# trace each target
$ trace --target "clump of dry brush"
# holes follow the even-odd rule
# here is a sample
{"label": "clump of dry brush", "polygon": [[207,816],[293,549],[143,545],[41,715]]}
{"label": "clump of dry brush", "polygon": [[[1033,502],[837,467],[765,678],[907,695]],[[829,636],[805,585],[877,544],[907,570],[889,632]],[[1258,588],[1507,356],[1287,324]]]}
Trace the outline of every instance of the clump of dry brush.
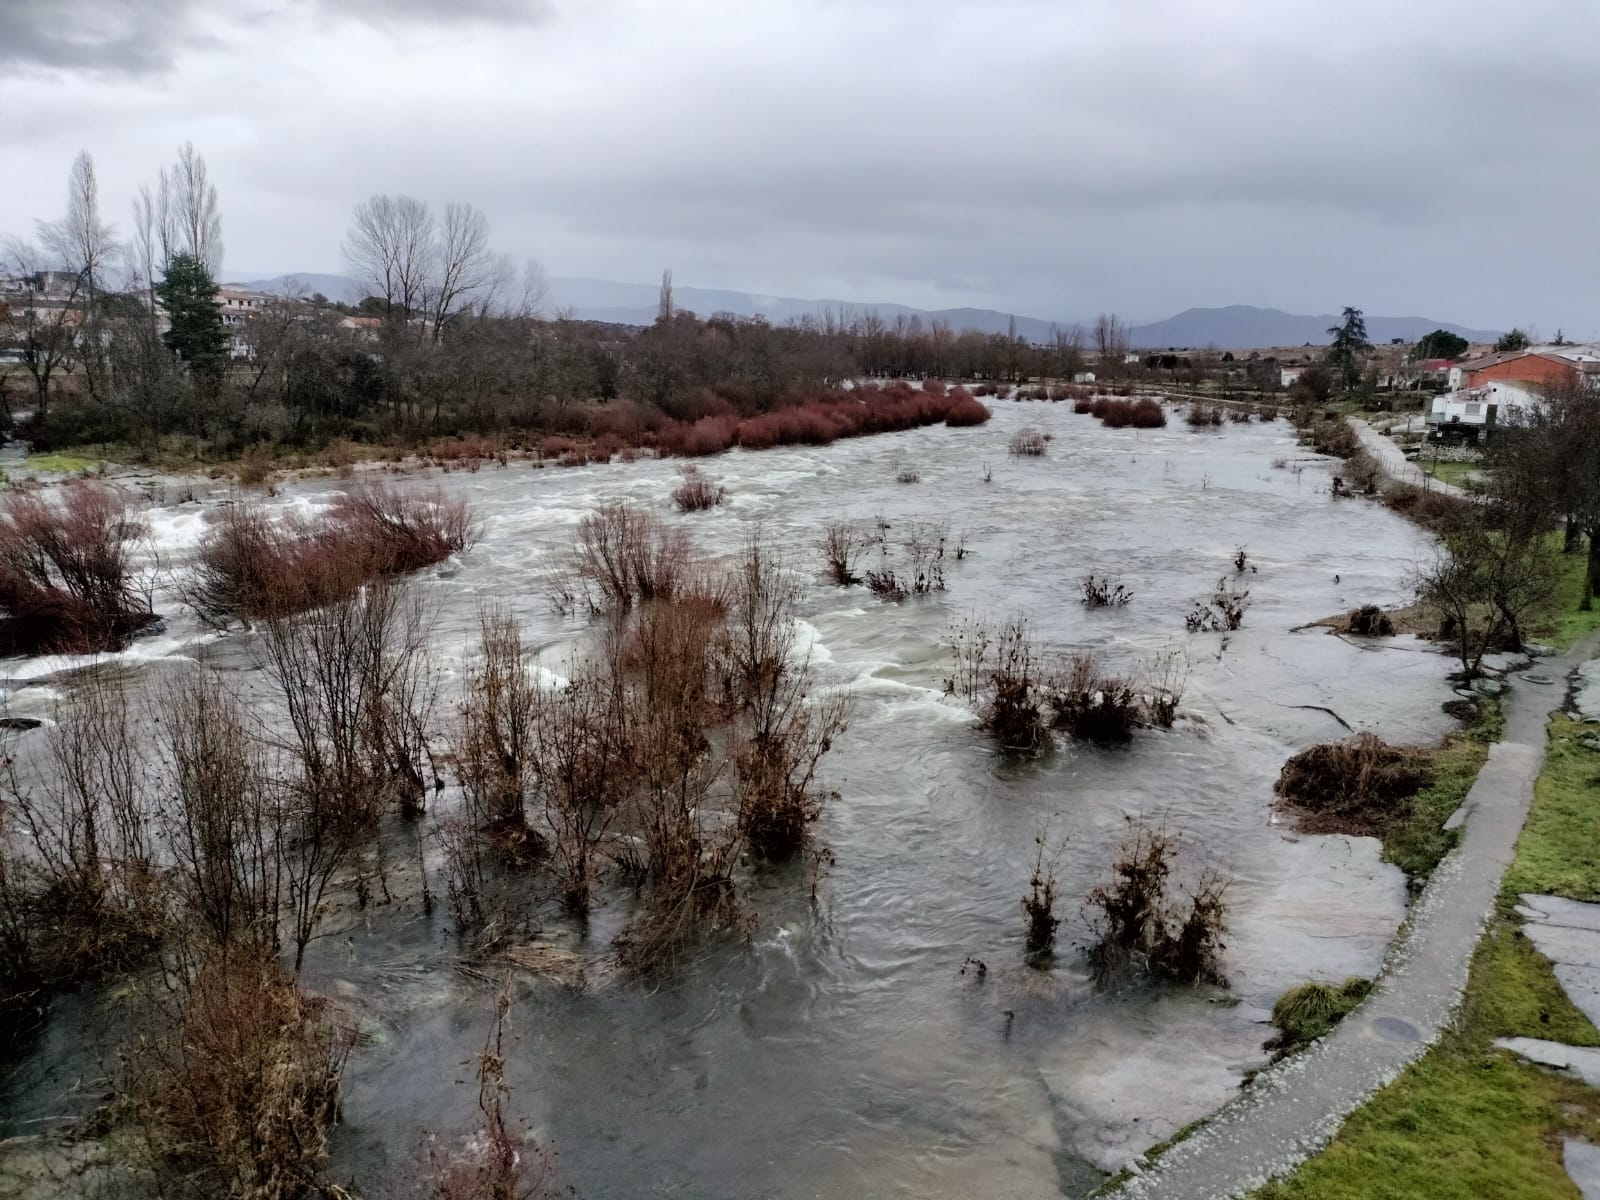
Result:
{"label": "clump of dry brush", "polygon": [[1046,454],[1049,438],[1042,430],[1030,426],[1018,429],[1011,436],[1008,443],[1008,452],[1013,457],[1040,457]]}
{"label": "clump of dry brush", "polygon": [[1084,605],[1089,608],[1118,607],[1124,606],[1131,602],[1134,594],[1123,585],[1120,580],[1109,576],[1101,576],[1091,573],[1081,581]]}
{"label": "clump of dry brush", "polygon": [[721,505],[727,491],[691,464],[683,467],[681,481],[671,494],[678,509],[684,512],[703,511]]}
{"label": "clump of dry brush", "polygon": [[1064,845],[1048,846],[1047,828],[1042,826],[1035,836],[1036,854],[1029,880],[1029,890],[1022,900],[1025,923],[1024,945],[1026,958],[1037,963],[1046,961],[1053,952],[1061,919],[1056,915],[1057,885],[1056,870]]}
{"label": "clump of dry brush", "polygon": [[[0,792],[0,904],[4,954],[20,956],[35,992],[25,1000],[35,1013],[51,991],[113,972],[134,972],[142,1031],[124,1051],[110,1114],[138,1130],[131,1157],[161,1194],[296,1197],[320,1185],[319,1174],[351,1032],[330,1003],[302,992],[297,979],[306,947],[327,916],[329,890],[372,837],[348,794],[317,780],[312,750],[291,740],[263,739],[232,687],[203,668],[172,677],[154,694],[132,694],[125,680],[103,674],[85,676],[62,702],[58,723],[23,753],[14,750]],[[16,1000],[15,977],[8,970],[5,1001]]]}
{"label": "clump of dry brush", "polygon": [[795,610],[802,591],[799,578],[757,537],[729,567],[719,570],[700,560],[687,541],[638,509],[612,505],[579,525],[569,560],[577,579],[563,586],[583,595],[602,623],[597,648],[567,664],[560,684],[538,684],[503,613],[484,617],[484,667],[470,677],[457,749],[476,837],[456,840],[449,876],[458,922],[483,933],[505,924],[484,896],[488,876],[471,847],[516,842],[534,859],[546,857],[566,907],[581,915],[609,867],[639,896],[636,914],[617,942],[625,965],[644,971],[668,965],[703,931],[744,925],[738,870],[742,859],[785,861],[803,852],[825,797],[816,777],[822,760],[846,725],[846,700],[836,695],[815,696],[809,661],[796,642]]}
{"label": "clump of dry brush", "polygon": [[1285,764],[1274,788],[1281,800],[1299,813],[1302,825],[1312,831],[1363,834],[1381,833],[1410,812],[1411,798],[1433,781],[1433,768],[1428,752],[1414,747],[1392,746],[1373,734],[1364,732],[1340,742],[1316,745],[1291,757]]}
{"label": "clump of dry brush", "polygon": [[553,1200],[562,1193],[556,1181],[552,1156],[535,1142],[527,1130],[516,1130],[507,1109],[511,1090],[504,1080],[507,1057],[505,1031],[512,1000],[508,987],[497,995],[495,1021],[476,1060],[478,1126],[473,1135],[455,1146],[436,1142],[429,1150],[431,1173],[429,1195],[435,1200]]}
{"label": "clump of dry brush", "polygon": [[1112,879],[1089,893],[1088,907],[1095,938],[1088,951],[1095,978],[1105,983],[1131,966],[1171,982],[1227,984],[1220,965],[1228,916],[1227,881],[1214,870],[1201,871],[1186,888],[1175,877],[1180,841],[1165,830],[1136,823],[1112,863]]}
{"label": "clump of dry brush", "polygon": [[1250,589],[1225,577],[1219,579],[1208,600],[1197,601],[1185,619],[1188,632],[1236,632],[1241,626],[1250,602]]}
{"label": "clump of dry brush", "polygon": [[1138,676],[1127,678],[1108,673],[1094,654],[1077,653],[1051,664],[1037,647],[1023,618],[1014,618],[993,629],[977,618],[967,618],[952,631],[949,647],[954,669],[945,682],[945,692],[977,704],[981,723],[1005,752],[1032,753],[1048,747],[1052,728],[1101,746],[1125,743],[1140,726],[1169,727],[1174,723],[1187,677],[1187,662],[1177,653],[1165,652],[1147,662]]}
{"label": "clump of dry brush", "polygon": [[[952,548],[948,525],[941,522],[909,521],[900,523],[894,537],[889,523],[880,519],[870,525],[846,520],[828,521],[818,542],[826,576],[841,587],[863,582],[877,597],[894,603],[947,590],[946,563],[951,556],[958,560],[968,553],[962,540]],[[864,565],[869,551],[876,551],[876,558]]]}
{"label": "clump of dry brush", "polygon": [[267,617],[315,609],[344,597],[372,580],[406,573],[437,563],[472,546],[479,534],[465,501],[447,499],[439,492],[404,491],[378,483],[365,483],[340,493],[330,508],[315,519],[274,518],[258,506],[244,500],[228,506],[201,544],[184,591],[186,601],[205,622],[221,626],[235,619],[253,622]]}

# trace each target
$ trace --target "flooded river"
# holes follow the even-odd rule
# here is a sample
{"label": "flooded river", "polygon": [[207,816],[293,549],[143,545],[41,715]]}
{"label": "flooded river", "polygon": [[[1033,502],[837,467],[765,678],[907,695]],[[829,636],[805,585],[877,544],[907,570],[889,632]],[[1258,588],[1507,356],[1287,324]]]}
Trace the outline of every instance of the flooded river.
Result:
{"label": "flooded river", "polygon": [[[819,684],[854,696],[852,726],[825,761],[825,787],[838,793],[816,829],[832,860],[759,877],[751,939],[702,953],[672,982],[648,988],[605,967],[605,946],[627,917],[624,900],[607,890],[585,937],[551,906],[540,939],[576,956],[560,980],[515,973],[508,1043],[512,1106],[556,1153],[561,1181],[584,1197],[1032,1197],[1083,1194],[1146,1148],[1226,1101],[1262,1052],[1272,1000],[1303,979],[1373,975],[1406,907],[1405,881],[1369,838],[1299,837],[1274,818],[1271,786],[1287,755],[1355,727],[1398,741],[1431,741],[1447,731],[1448,661],[1408,638],[1365,646],[1298,625],[1363,603],[1398,604],[1427,537],[1378,505],[1329,497],[1329,461],[1304,458],[1286,421],[1208,429],[1110,430],[1067,406],[998,402],[994,421],[976,430],[937,427],[810,448],[730,453],[701,465],[730,493],[722,508],[685,516],[670,511],[674,461],[539,470],[522,463],[423,481],[470,498],[486,531],[475,549],[417,580],[439,611],[435,647],[447,702],[458,696],[483,596],[509,604],[555,668],[584,625],[553,613],[546,592],[553,559],[581,517],[602,501],[628,499],[684,526],[707,554],[731,555],[757,525],[810,580],[802,612]],[[497,978],[466,972],[444,907],[427,918],[404,878],[391,901],[334,922],[312,953],[308,986],[344,999],[371,1035],[349,1062],[332,1175],[384,1196],[418,1176],[423,1130],[454,1134],[473,1124],[472,1062],[490,1023]],[[1055,753],[1022,764],[998,757],[964,705],[942,695],[950,627],[972,613],[995,620],[1021,613],[1051,651],[1094,647],[1114,669],[1174,648],[1191,664],[1181,721],[1111,751],[1063,742]],[[1227,991],[1092,986],[1083,961],[1083,895],[1101,879],[1132,815],[1182,834],[1189,868],[1215,867],[1232,879]],[[814,544],[823,521],[839,517],[945,521],[970,549],[941,596],[894,605],[823,581]],[[86,1103],[115,1055],[116,997],[66,998],[26,1059],[5,1069],[0,1134],[32,1132]],[[1023,964],[1021,901],[1042,821],[1065,845],[1059,868],[1065,921],[1055,962],[1043,971]],[[205,653],[246,673],[248,634],[208,635],[160,590],[167,627],[120,657],[142,670]],[[1187,635],[1183,619],[1246,547],[1251,606],[1238,633]],[[198,541],[213,501],[155,506],[147,515],[154,552],[174,564]],[[69,660],[6,662],[11,712],[45,714]],[[1136,596],[1126,609],[1085,610],[1077,582],[1090,571],[1117,574]],[[1054,435],[1045,458],[1008,458],[1009,434],[1028,423]],[[269,504],[318,507],[332,495],[333,481],[286,485]]]}

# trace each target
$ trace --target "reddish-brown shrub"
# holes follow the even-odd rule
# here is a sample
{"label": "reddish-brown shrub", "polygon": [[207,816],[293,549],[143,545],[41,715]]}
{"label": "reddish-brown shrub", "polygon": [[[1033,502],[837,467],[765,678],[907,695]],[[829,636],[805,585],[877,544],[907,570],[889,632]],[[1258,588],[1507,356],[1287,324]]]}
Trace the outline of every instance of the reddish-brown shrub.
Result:
{"label": "reddish-brown shrub", "polygon": [[946,385],[943,380],[935,378],[930,378],[923,381],[922,388],[925,393],[932,396],[942,396],[946,394]]}
{"label": "reddish-brown shrub", "polygon": [[624,449],[625,443],[619,435],[610,431],[597,437],[589,450],[589,461],[595,463],[609,463],[612,458]]}
{"label": "reddish-brown shrub", "polygon": [[559,436],[552,436],[542,439],[539,448],[540,457],[546,459],[560,459],[567,455],[582,450],[580,444],[571,438]]}
{"label": "reddish-brown shrub", "polygon": [[705,417],[688,424],[674,424],[659,434],[658,449],[664,455],[684,457],[700,457],[723,452],[735,444],[739,424],[734,417],[726,415]]}
{"label": "reddish-brown shrub", "polygon": [[1097,415],[1104,425],[1111,428],[1124,428],[1132,423],[1132,403],[1123,399],[1109,399],[1102,404]]}
{"label": "reddish-brown shrub", "polygon": [[1163,427],[1168,423],[1165,411],[1159,402],[1149,397],[1144,397],[1133,402],[1130,409],[1130,424],[1137,428],[1156,428]]}
{"label": "reddish-brown shrub", "polygon": [[992,415],[991,410],[962,389],[956,389],[956,393],[952,393],[953,402],[945,418],[945,425],[953,427],[967,427],[980,425],[988,421]]}
{"label": "reddish-brown shrub", "polygon": [[258,509],[241,503],[229,507],[201,544],[185,591],[185,599],[202,619],[218,625],[236,617],[251,620],[319,607],[345,596],[373,578],[412,571],[440,562],[474,543],[478,534],[465,501],[447,500],[438,492],[402,492],[382,484],[366,483],[341,492],[328,512],[315,521],[289,520],[274,522]]}
{"label": "reddish-brown shrub", "polygon": [[0,643],[6,653],[87,652],[117,648],[152,618],[147,598],[139,592],[134,579],[130,545],[139,532],[120,494],[102,485],[82,481],[64,484],[55,498],[33,491],[13,491],[0,506]]}

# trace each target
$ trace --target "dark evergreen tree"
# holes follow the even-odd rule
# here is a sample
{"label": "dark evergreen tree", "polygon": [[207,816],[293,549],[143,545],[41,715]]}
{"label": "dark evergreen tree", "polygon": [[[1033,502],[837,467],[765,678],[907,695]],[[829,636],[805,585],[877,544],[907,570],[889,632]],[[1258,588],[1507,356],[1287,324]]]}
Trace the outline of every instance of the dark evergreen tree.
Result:
{"label": "dark evergreen tree", "polygon": [[213,378],[220,376],[227,362],[228,341],[216,299],[217,286],[204,262],[189,254],[178,254],[173,257],[162,280],[155,287],[156,296],[166,312],[171,326],[163,336],[163,343],[189,366],[193,374]]}
{"label": "dark evergreen tree", "polygon": [[1531,339],[1527,333],[1519,328],[1514,328],[1496,342],[1494,350],[1501,353],[1521,351],[1527,349],[1531,343]]}
{"label": "dark evergreen tree", "polygon": [[1327,330],[1332,339],[1326,358],[1328,363],[1337,373],[1344,389],[1352,391],[1361,378],[1365,353],[1370,347],[1362,310],[1347,306],[1343,310],[1341,323]]}
{"label": "dark evergreen tree", "polygon": [[1468,340],[1443,328],[1432,332],[1422,338],[1416,345],[1413,356],[1419,360],[1442,358],[1456,359],[1465,354],[1469,347]]}

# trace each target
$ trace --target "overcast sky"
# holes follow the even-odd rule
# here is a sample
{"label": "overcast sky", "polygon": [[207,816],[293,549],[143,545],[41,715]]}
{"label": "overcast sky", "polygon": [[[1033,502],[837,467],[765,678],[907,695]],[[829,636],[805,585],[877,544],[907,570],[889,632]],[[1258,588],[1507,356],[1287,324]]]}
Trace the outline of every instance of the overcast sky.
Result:
{"label": "overcast sky", "polygon": [[1486,328],[1531,322],[1543,332],[1600,333],[1600,162],[1593,120],[1600,111],[1600,5],[1588,0],[1340,0],[528,0],[0,0],[0,232],[23,232],[64,207],[66,174],[79,148],[95,156],[107,213],[125,229],[131,195],[192,138],[220,188],[228,275],[344,270],[339,247],[353,204],[376,191],[473,202],[488,213],[499,250],[540,259],[551,273],[648,282],[670,265],[679,284],[932,307],[967,304],[1059,319],[1110,310],[1149,320],[1195,305],[1245,303],[1322,313],[1351,303],[1378,315],[1422,315]]}

